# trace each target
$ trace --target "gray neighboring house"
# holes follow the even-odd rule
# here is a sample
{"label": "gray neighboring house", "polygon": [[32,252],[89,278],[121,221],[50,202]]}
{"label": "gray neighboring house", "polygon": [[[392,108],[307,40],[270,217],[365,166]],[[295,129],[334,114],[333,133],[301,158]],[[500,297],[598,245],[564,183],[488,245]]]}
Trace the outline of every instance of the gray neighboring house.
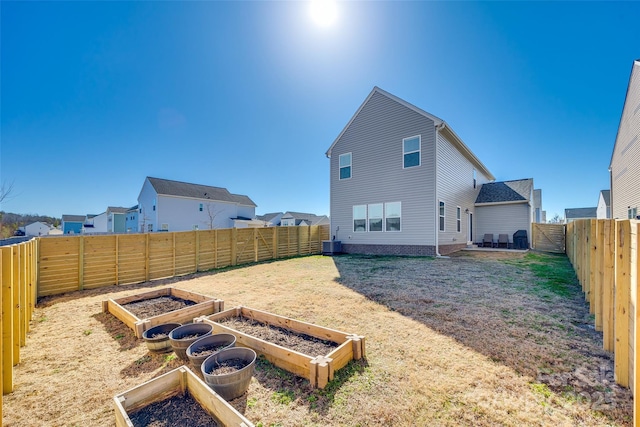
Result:
{"label": "gray neighboring house", "polygon": [[256,218],[257,219],[264,222],[264,227],[279,226],[280,224],[280,220],[284,214],[284,213],[280,212],[277,212],[273,213],[269,213],[261,215],[257,215]]}
{"label": "gray neighboring house", "polygon": [[596,219],[611,219],[610,194],[610,190],[601,190],[599,195],[597,208]]}
{"label": "gray neighboring house", "polygon": [[633,61],[629,82],[609,168],[610,176],[610,188],[611,218],[620,219],[631,219],[640,217],[640,59]]}
{"label": "gray neighboring house", "polygon": [[540,209],[535,207],[534,194],[539,190],[534,190],[533,179],[525,179],[483,184],[475,203],[476,213],[477,240],[481,241],[485,234],[493,234],[496,242],[499,234],[507,234],[509,238],[509,243],[513,243],[513,234],[519,230],[526,230],[529,243],[532,235],[531,223],[536,222],[536,208],[540,213]]}
{"label": "gray neighboring house", "polygon": [[288,212],[284,213],[280,219],[280,226],[303,226],[326,225],[330,224],[329,218],[325,215],[321,215],[321,216],[313,214],[287,211]]}
{"label": "gray neighboring house", "polygon": [[445,121],[375,86],[325,154],[330,160],[330,206],[331,234],[342,243],[343,252],[354,253],[412,255],[438,255],[453,252],[476,240],[474,226],[476,219],[476,201],[482,185],[496,180],[490,171],[471,151]]}
{"label": "gray neighboring house", "polygon": [[586,208],[569,208],[565,209],[565,224],[579,219],[597,219],[597,207],[588,207]]}

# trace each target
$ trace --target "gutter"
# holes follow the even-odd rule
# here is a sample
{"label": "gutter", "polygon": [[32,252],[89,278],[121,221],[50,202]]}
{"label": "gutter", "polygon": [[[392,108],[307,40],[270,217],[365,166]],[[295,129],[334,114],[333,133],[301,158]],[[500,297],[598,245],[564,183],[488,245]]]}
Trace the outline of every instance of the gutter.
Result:
{"label": "gutter", "polygon": [[434,172],[435,170],[434,179],[434,220],[435,249],[436,257],[443,257],[439,252],[439,215],[438,182],[438,137],[439,131],[445,127],[445,122],[441,122],[435,126],[435,159]]}

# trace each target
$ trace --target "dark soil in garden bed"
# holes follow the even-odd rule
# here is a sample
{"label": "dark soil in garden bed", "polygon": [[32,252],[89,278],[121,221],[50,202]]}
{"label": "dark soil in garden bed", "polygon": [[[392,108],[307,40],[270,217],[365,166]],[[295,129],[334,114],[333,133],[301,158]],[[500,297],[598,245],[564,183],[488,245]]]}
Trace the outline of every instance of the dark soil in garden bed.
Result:
{"label": "dark soil in garden bed", "polygon": [[220,362],[215,365],[207,374],[214,375],[218,375],[229,374],[238,371],[247,366],[250,362],[244,359],[238,358],[232,358]]}
{"label": "dark soil in garden bed", "polygon": [[326,355],[338,347],[338,344],[330,341],[323,340],[304,334],[295,332],[279,327],[262,323],[254,320],[241,317],[231,317],[215,321],[228,327],[239,331],[268,342],[276,344],[309,356]]}
{"label": "dark soil in garden bed", "polygon": [[161,296],[163,297],[152,298],[140,301],[138,301],[121,305],[140,319],[146,319],[197,304],[195,302],[170,296]]}
{"label": "dark soil in garden bed", "polygon": [[220,425],[188,392],[183,395],[177,395],[165,400],[153,403],[129,415],[132,422],[135,427],[171,427],[175,426],[186,427],[216,427]]}

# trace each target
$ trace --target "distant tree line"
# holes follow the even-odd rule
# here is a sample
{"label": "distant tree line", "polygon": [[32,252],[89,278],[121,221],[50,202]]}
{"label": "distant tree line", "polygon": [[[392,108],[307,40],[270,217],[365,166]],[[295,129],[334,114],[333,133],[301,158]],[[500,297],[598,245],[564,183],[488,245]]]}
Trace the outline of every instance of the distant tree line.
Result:
{"label": "distant tree line", "polygon": [[0,211],[0,238],[6,238],[12,236],[19,227],[23,227],[34,222],[39,221],[54,226],[59,226],[61,223],[61,219],[53,217],[35,214],[23,214],[7,213],[3,211]]}

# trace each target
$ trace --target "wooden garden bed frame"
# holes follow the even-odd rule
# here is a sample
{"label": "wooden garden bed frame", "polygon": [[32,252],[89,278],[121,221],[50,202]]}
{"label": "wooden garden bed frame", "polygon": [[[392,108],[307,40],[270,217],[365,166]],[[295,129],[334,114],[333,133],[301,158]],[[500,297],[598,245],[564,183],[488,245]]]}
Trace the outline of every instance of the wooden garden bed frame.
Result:
{"label": "wooden garden bed frame", "polygon": [[171,371],[115,396],[114,400],[116,427],[134,427],[128,414],[156,402],[165,400],[187,392],[211,415],[222,425],[232,427],[254,427],[253,423],[248,420],[232,406],[217,394],[184,365]]}
{"label": "wooden garden bed frame", "polygon": [[[313,387],[324,388],[334,377],[334,372],[342,368],[351,360],[358,360],[365,357],[365,337],[335,330],[250,308],[241,306],[214,314],[194,319],[194,322],[210,323],[213,327],[213,333],[226,332],[236,336],[236,345],[251,348],[275,365],[296,375],[308,379]],[[242,317],[256,321],[338,344],[338,347],[326,355],[311,356],[266,341],[228,327],[216,321],[230,317]]]}
{"label": "wooden garden bed frame", "polygon": [[[189,323],[195,317],[216,313],[224,310],[224,301],[208,296],[172,287],[169,287],[121,298],[105,300],[102,304],[103,312],[108,312],[115,316],[129,327],[133,329],[137,338],[142,338],[143,333],[148,329],[159,324],[176,322],[181,323]],[[134,302],[161,297],[167,296],[195,302],[196,304],[181,309],[144,319],[139,318],[125,308],[124,305]]]}

